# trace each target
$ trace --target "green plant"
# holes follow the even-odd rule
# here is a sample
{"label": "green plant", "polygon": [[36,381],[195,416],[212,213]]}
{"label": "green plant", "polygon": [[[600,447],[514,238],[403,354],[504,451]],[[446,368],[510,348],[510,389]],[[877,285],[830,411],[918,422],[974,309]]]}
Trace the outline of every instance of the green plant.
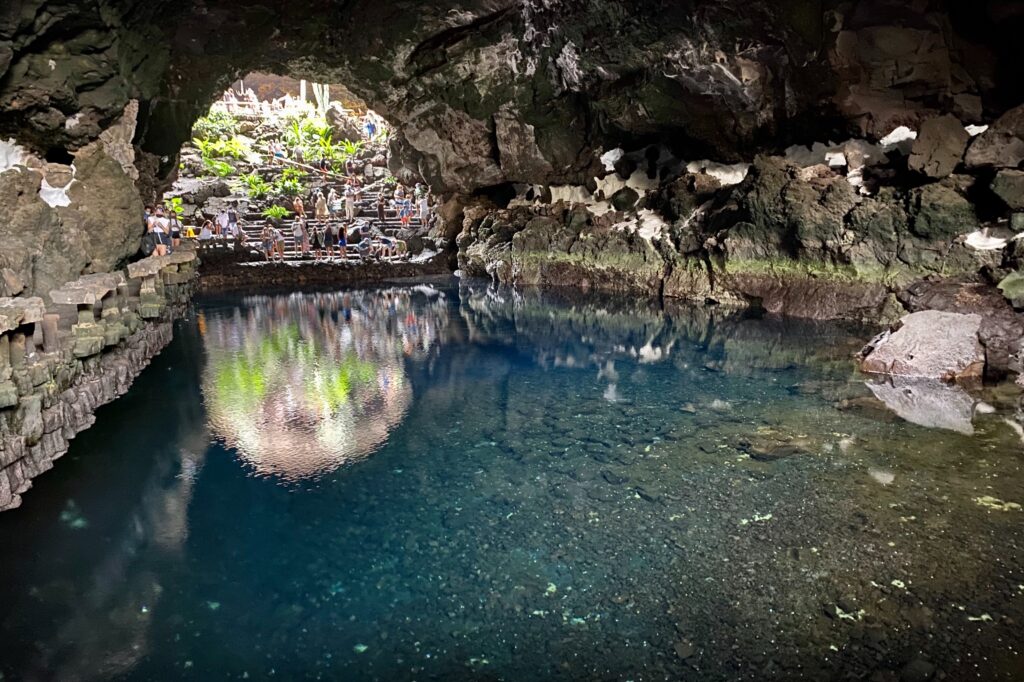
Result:
{"label": "green plant", "polygon": [[235,172],[235,168],[226,162],[209,158],[203,158],[203,163],[207,170],[217,177],[226,177],[231,175]]}
{"label": "green plant", "polygon": [[273,183],[272,188],[277,194],[293,195],[302,194],[307,190],[301,179],[306,175],[301,170],[293,168],[285,168],[282,172],[281,176]]}
{"label": "green plant", "polygon": [[347,161],[347,158],[358,155],[362,151],[363,145],[363,141],[358,141],[354,142],[346,139],[340,143],[341,150],[345,155]]}
{"label": "green plant", "polygon": [[266,197],[272,190],[274,186],[267,182],[257,173],[252,173],[240,176],[238,186],[244,188],[250,198],[255,199],[260,199]]}
{"label": "green plant", "polygon": [[193,139],[193,143],[197,148],[203,158],[222,158],[245,159],[252,154],[248,141],[237,136],[226,139],[209,139],[205,140],[197,138]]}
{"label": "green plant", "polygon": [[197,120],[193,127],[193,137],[202,140],[213,140],[236,135],[238,128],[238,121],[232,114],[217,110],[211,110],[207,115]]}
{"label": "green plant", "polygon": [[179,197],[174,197],[165,201],[165,206],[168,211],[172,212],[180,218],[184,213],[183,200]]}
{"label": "green plant", "polygon": [[279,220],[283,219],[292,213],[283,207],[275,205],[266,209],[261,213],[264,217]]}

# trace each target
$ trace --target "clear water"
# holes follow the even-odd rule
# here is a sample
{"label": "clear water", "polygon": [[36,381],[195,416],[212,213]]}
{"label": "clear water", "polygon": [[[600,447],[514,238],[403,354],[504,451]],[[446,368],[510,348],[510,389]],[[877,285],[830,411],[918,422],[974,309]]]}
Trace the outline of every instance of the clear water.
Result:
{"label": "clear water", "polygon": [[205,301],[123,399],[103,408],[55,469],[38,480],[20,510],[0,515],[0,671],[4,680],[183,679],[505,680],[892,679],[928,671],[952,679],[1023,679],[1024,565],[1022,526],[1024,497],[1018,391],[1005,385],[973,394],[939,387],[866,385],[849,358],[872,330],[683,308],[668,310],[616,299],[572,301],[463,286],[406,288]]}

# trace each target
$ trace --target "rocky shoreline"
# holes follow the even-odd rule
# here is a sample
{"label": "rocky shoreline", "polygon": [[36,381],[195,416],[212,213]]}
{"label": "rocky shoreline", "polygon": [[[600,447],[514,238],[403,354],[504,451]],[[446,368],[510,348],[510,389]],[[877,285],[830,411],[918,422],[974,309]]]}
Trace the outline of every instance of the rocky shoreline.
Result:
{"label": "rocky shoreline", "polygon": [[85,277],[52,292],[52,298],[70,302],[44,307],[42,299],[35,299],[34,315],[4,316],[16,299],[0,299],[0,316],[3,322],[0,340],[0,511],[16,508],[35,477],[52,468],[54,461],[67,452],[71,438],[94,423],[96,409],[124,394],[143,369],[172,340],[173,320],[182,314],[193,292],[196,272],[194,254],[147,258],[132,265],[127,273]]}

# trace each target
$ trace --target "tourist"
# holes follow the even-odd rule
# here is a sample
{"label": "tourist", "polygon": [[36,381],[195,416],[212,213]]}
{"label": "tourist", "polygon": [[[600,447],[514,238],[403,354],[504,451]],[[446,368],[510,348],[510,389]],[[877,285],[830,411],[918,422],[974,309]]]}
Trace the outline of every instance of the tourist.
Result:
{"label": "tourist", "polygon": [[338,232],[338,243],[340,256],[342,260],[347,260],[347,226],[343,223],[339,223]]}
{"label": "tourist", "polygon": [[318,166],[321,173],[325,178],[331,168],[331,163],[328,157],[325,155],[320,158]]}
{"label": "tourist", "polygon": [[227,227],[229,223],[228,212],[225,210],[218,214],[215,222],[214,233],[217,236],[225,236],[227,231]]}
{"label": "tourist", "polygon": [[214,236],[214,222],[208,219],[202,225],[198,238],[201,241],[206,241],[212,239]]}
{"label": "tourist", "polygon": [[366,137],[371,140],[375,138],[377,131],[377,127],[375,122],[370,114],[367,114],[364,120],[364,128],[366,132]]}
{"label": "tourist", "polygon": [[418,198],[418,210],[422,228],[426,228],[428,223],[430,211],[429,192],[425,192]]}
{"label": "tourist", "polygon": [[169,241],[168,237],[169,225],[169,221],[164,215],[164,210],[162,206],[157,206],[148,221],[148,230],[153,235],[155,243],[152,255],[161,256],[166,255],[169,251]]}
{"label": "tourist", "polygon": [[181,240],[182,224],[177,214],[174,210],[169,210],[170,216],[168,219],[169,225],[169,231],[172,250],[180,247]]}
{"label": "tourist", "polygon": [[306,217],[303,201],[301,197],[297,195],[293,201],[293,209],[296,215],[296,216],[304,218]]}
{"label": "tourist", "polygon": [[398,211],[400,222],[403,228],[408,228],[411,218],[412,211],[411,204],[411,199],[403,195],[401,199],[396,199],[396,204]]}
{"label": "tourist", "polygon": [[292,151],[292,157],[295,162],[299,164],[304,164],[304,154],[302,146],[300,144],[296,144]]}
{"label": "tourist", "polygon": [[337,240],[337,233],[333,223],[329,222],[324,227],[323,233],[324,235],[324,244],[326,252],[326,256],[328,260],[332,259],[334,256],[334,251]]}
{"label": "tourist", "polygon": [[239,217],[236,208],[233,206],[229,206],[226,215],[227,220],[225,232],[226,236],[231,237],[237,236],[238,230]]}
{"label": "tourist", "polygon": [[312,228],[312,246],[314,254],[314,261],[318,262],[322,260],[324,256],[325,238],[324,230],[319,223]]}
{"label": "tourist", "polygon": [[351,157],[345,161],[345,176],[352,176],[355,172],[355,163]]}
{"label": "tourist", "polygon": [[346,219],[350,221],[354,220],[357,214],[356,205],[356,198],[355,191],[351,186],[347,186],[345,190],[345,205]]}
{"label": "tourist", "polygon": [[378,196],[376,205],[378,221],[381,228],[385,225],[386,219],[385,211],[387,207],[387,199],[382,191]]}
{"label": "tourist", "polygon": [[362,182],[357,175],[355,175],[350,177],[348,181],[348,185],[352,187],[355,197],[356,201],[359,202],[362,200],[362,194],[363,186]]}
{"label": "tourist", "polygon": [[302,258],[308,257],[310,250],[310,244],[308,231],[305,219],[299,218],[293,223],[293,235],[295,244],[299,247]]}
{"label": "tourist", "polygon": [[274,230],[275,244],[276,251],[281,263],[285,262],[285,246],[286,238],[284,232],[279,229],[275,226]]}
{"label": "tourist", "polygon": [[341,210],[341,199],[335,187],[331,186],[327,199],[329,213],[332,217],[336,217]]}
{"label": "tourist", "polygon": [[325,220],[329,217],[328,204],[326,199],[322,193],[318,190],[316,195],[315,206],[315,216],[317,220]]}
{"label": "tourist", "polygon": [[275,237],[275,229],[269,220],[264,223],[264,226],[261,233],[261,241],[266,260],[269,261],[273,258],[276,240]]}

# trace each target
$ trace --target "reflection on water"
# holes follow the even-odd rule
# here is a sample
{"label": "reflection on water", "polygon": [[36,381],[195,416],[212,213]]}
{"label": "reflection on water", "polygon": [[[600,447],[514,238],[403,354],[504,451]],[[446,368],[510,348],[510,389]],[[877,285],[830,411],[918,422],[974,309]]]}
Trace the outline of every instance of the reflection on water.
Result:
{"label": "reflection on water", "polygon": [[293,481],[320,476],[373,453],[403,419],[412,397],[404,367],[405,357],[426,353],[437,340],[437,320],[431,306],[444,306],[444,293],[430,292],[432,301],[422,306],[413,305],[413,291],[395,291],[378,295],[361,292],[245,298],[234,310],[212,312],[202,318],[207,362],[203,388],[211,429],[260,474]]}
{"label": "reflection on water", "polygon": [[1024,590],[1022,430],[1019,389],[1004,385],[969,391],[943,385],[865,382],[850,359],[872,330],[777,318],[756,319],[713,308],[668,308],[622,299],[579,299],[466,285],[459,289],[420,287],[208,301],[122,400],[104,409],[54,470],[39,479],[20,510],[0,516],[0,674],[3,680],[330,679],[361,680],[563,680],[1020,679]]}

